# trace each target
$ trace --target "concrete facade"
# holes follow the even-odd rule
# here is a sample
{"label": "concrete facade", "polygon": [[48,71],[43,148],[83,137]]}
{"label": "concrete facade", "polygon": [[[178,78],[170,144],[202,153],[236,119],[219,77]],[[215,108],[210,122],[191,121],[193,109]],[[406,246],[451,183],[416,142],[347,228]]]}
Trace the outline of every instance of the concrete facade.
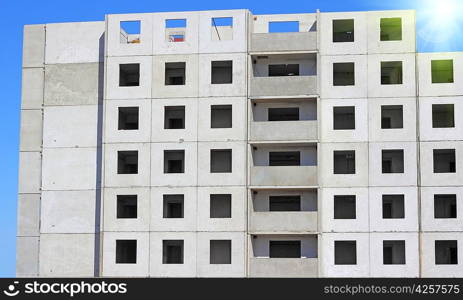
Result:
{"label": "concrete facade", "polygon": [[30,25],[24,26],[17,244],[17,276],[27,277],[120,277],[462,277],[463,251],[463,176],[463,104],[463,53],[416,53],[415,11],[391,11],[256,15],[247,10],[208,11],[108,15],[100,22]]}

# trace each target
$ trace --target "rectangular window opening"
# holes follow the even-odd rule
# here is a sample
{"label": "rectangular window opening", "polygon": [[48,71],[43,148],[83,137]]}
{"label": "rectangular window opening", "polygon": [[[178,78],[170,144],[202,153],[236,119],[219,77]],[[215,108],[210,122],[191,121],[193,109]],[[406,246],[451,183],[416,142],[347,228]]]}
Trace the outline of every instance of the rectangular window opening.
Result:
{"label": "rectangular window opening", "polygon": [[382,150],[382,172],[383,174],[390,173],[404,173],[404,151],[401,149],[396,149],[392,150]]}
{"label": "rectangular window opening", "polygon": [[455,126],[454,111],[454,104],[432,104],[432,127],[435,128],[454,128]]}
{"label": "rectangular window opening", "polygon": [[184,173],[184,166],[185,154],[184,150],[164,150],[164,173]]}
{"label": "rectangular window opening", "polygon": [[220,41],[233,40],[233,17],[213,17],[215,18],[211,18],[211,37],[212,41]]}
{"label": "rectangular window opening", "polygon": [[333,63],[333,85],[336,86],[350,86],[355,85],[355,66],[353,62],[348,62],[344,63]]}
{"label": "rectangular window opening", "polygon": [[381,18],[380,21],[380,40],[383,41],[398,41],[402,40],[402,19],[400,18]]}
{"label": "rectangular window opening", "polygon": [[117,195],[117,218],[120,219],[125,218],[130,219],[137,218],[137,195]]}
{"label": "rectangular window opening", "polygon": [[166,19],[165,22],[166,42],[184,42],[185,40],[185,35],[187,23],[187,19]]}
{"label": "rectangular window opening", "polygon": [[382,215],[383,219],[403,219],[404,217],[405,210],[404,205],[404,195],[402,194],[392,194],[388,195],[382,195]]}
{"label": "rectangular window opening", "polygon": [[210,152],[210,172],[213,173],[231,173],[232,171],[232,150],[230,149],[212,149]]}
{"label": "rectangular window opening", "polygon": [[119,86],[122,87],[128,87],[139,86],[140,74],[140,64],[120,64],[119,67]]}
{"label": "rectangular window opening", "polygon": [[403,106],[401,105],[382,105],[381,108],[381,129],[396,129],[403,128]]}
{"label": "rectangular window opening", "polygon": [[232,105],[211,105],[211,128],[232,128]]}
{"label": "rectangular window opening", "polygon": [[163,195],[163,218],[184,218],[184,195],[182,194],[171,194],[167,195]]}
{"label": "rectangular window opening", "polygon": [[136,264],[137,260],[137,240],[116,240],[116,264]]}
{"label": "rectangular window opening", "polygon": [[354,130],[355,128],[355,106],[335,106],[337,107],[333,107],[333,129],[336,130]]}
{"label": "rectangular window opening", "polygon": [[438,219],[453,218],[457,218],[457,207],[456,194],[435,194],[434,197],[434,218]]}
{"label": "rectangular window opening", "polygon": [[332,22],[333,34],[333,42],[337,43],[338,42],[354,42],[354,19],[340,19],[338,20],[333,20]]}
{"label": "rectangular window opening", "polygon": [[118,162],[117,166],[118,174],[137,174],[138,172],[138,151],[118,151]]}
{"label": "rectangular window opening", "polygon": [[335,241],[334,244],[335,265],[356,265],[357,263],[356,241]]}
{"label": "rectangular window opening", "polygon": [[184,241],[182,240],[163,240],[163,256],[162,260],[163,264],[183,264],[184,262]]}
{"label": "rectangular window opening", "polygon": [[299,113],[299,107],[285,107],[283,108],[268,108],[268,121],[296,121],[300,120]]}
{"label": "rectangular window opening", "polygon": [[211,64],[211,84],[232,84],[233,80],[233,61],[229,60],[225,61],[212,61]]}
{"label": "rectangular window opening", "polygon": [[185,75],[186,63],[184,62],[171,62],[169,63],[165,63],[165,85],[185,85],[186,80]]}
{"label": "rectangular window opening", "polygon": [[453,60],[449,59],[451,60],[431,60],[431,65],[432,83],[453,83],[454,81]]}
{"label": "rectangular window opening", "polygon": [[210,264],[231,264],[231,244],[232,244],[231,240],[210,240]]}
{"label": "rectangular window opening", "polygon": [[230,194],[210,194],[210,218],[231,218],[231,201],[232,195]]}
{"label": "rectangular window opening", "polygon": [[118,110],[118,130],[138,130],[139,128],[139,107],[119,107]]}
{"label": "rectangular window opening", "polygon": [[385,62],[381,62],[381,84],[383,85],[398,84],[402,84],[403,82],[403,77],[402,62],[400,61],[389,61]]}
{"label": "rectangular window opening", "polygon": [[301,165],[300,158],[300,151],[279,151],[277,152],[269,152],[269,166],[299,166]]}
{"label": "rectangular window opening", "polygon": [[301,211],[301,196],[299,195],[282,195],[280,196],[269,196],[269,211],[283,211],[287,212],[292,211]]}
{"label": "rectangular window opening", "polygon": [[120,21],[120,43],[123,44],[136,44],[140,43],[141,25],[141,21],[139,20],[135,20],[133,21]]}
{"label": "rectangular window opening", "polygon": [[299,68],[300,68],[299,64],[269,64],[268,67],[268,73],[270,77],[277,76],[299,76]]}
{"label": "rectangular window opening", "polygon": [[288,240],[289,241],[269,241],[269,254],[270,258],[300,258],[301,256],[301,242],[300,240],[296,240],[292,241]]}
{"label": "rectangular window opening", "polygon": [[383,264],[386,265],[403,265],[406,263],[405,254],[405,241],[403,240],[386,240],[384,241],[383,242]]}
{"label": "rectangular window opening", "polygon": [[458,249],[457,240],[436,240],[435,243],[435,263],[436,265],[447,264],[458,264]]}
{"label": "rectangular window opening", "polygon": [[455,149],[433,149],[433,161],[434,173],[455,173],[456,171]]}
{"label": "rectangular window opening", "polygon": [[355,151],[347,150],[345,151],[335,151],[333,152],[334,160],[334,174],[355,174]]}
{"label": "rectangular window opening", "polygon": [[335,195],[334,198],[334,219],[356,219],[356,196],[354,195]]}
{"label": "rectangular window opening", "polygon": [[165,106],[164,109],[164,129],[185,129],[185,106]]}

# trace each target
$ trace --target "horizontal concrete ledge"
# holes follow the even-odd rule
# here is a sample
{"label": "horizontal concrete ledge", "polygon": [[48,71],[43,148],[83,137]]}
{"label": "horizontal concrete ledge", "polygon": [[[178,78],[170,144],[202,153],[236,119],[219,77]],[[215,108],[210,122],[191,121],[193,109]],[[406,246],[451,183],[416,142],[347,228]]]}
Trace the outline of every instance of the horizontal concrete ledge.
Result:
{"label": "horizontal concrete ledge", "polygon": [[307,96],[317,94],[317,75],[312,75],[310,76],[288,76],[256,77],[252,77],[250,81],[250,97],[259,96],[289,96],[287,97],[296,96]]}
{"label": "horizontal concrete ledge", "polygon": [[264,52],[287,51],[312,51],[317,50],[317,32],[291,32],[289,33],[255,33],[251,35],[251,47],[250,45],[251,52]]}
{"label": "horizontal concrete ledge", "polygon": [[249,276],[252,277],[314,277],[318,276],[318,258],[249,258]]}
{"label": "horizontal concrete ledge", "polygon": [[278,234],[291,233],[313,233],[318,231],[318,213],[315,211],[296,211],[294,212],[252,212],[250,215],[250,231],[254,233]]}
{"label": "horizontal concrete ledge", "polygon": [[247,187],[251,190],[317,190],[318,188],[318,186],[249,186]]}
{"label": "horizontal concrete ledge", "polygon": [[[278,95],[272,96],[273,95],[265,96],[253,96],[249,95],[248,98],[254,100],[278,100],[283,99],[287,101],[288,100],[294,99],[300,101],[300,99],[316,99],[320,96],[317,94],[314,94],[310,95],[295,95],[287,96],[289,95],[284,95],[276,96]],[[265,101],[268,102],[270,101]]]}
{"label": "horizontal concrete ledge", "polygon": [[250,139],[263,141],[280,140],[284,141],[295,140],[316,140],[318,137],[318,122],[315,120],[309,120],[305,121],[273,121],[251,122],[251,133]]}
{"label": "horizontal concrete ledge", "polygon": [[317,166],[252,166],[250,174],[250,185],[253,186],[316,186],[318,181],[317,178]]}

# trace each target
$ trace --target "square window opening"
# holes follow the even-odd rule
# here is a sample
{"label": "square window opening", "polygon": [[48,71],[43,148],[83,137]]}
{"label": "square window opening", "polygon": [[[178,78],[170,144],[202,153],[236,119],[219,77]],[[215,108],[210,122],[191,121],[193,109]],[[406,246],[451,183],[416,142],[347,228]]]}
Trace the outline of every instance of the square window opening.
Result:
{"label": "square window opening", "polygon": [[402,19],[400,18],[381,18],[380,21],[380,41],[398,41],[402,40]]}
{"label": "square window opening", "polygon": [[356,247],[356,241],[335,241],[334,244],[335,265],[355,265],[357,264]]}
{"label": "square window opening", "polygon": [[355,66],[353,62],[348,62],[344,63],[333,63],[333,85],[336,86],[350,86],[355,85]]}
{"label": "square window opening", "polygon": [[211,84],[232,84],[233,80],[233,61],[229,60],[227,61],[211,61]]}
{"label": "square window opening", "polygon": [[336,43],[339,42],[354,42],[354,19],[340,19],[336,20],[333,20],[332,23],[333,33],[333,37],[332,41]]}
{"label": "square window opening", "polygon": [[118,151],[118,164],[117,166],[118,174],[137,174],[138,172],[138,151]]}
{"label": "square window opening", "polygon": [[140,64],[136,63],[138,64],[120,64],[119,67],[119,86],[122,87],[129,87],[138,86],[141,84],[139,83],[140,77]]}
{"label": "square window opening", "polygon": [[383,174],[390,173],[404,173],[404,151],[401,149],[397,149],[393,150],[382,150],[382,172]]}
{"label": "square window opening", "polygon": [[232,241],[230,240],[210,240],[210,264],[231,264],[231,247]]}
{"label": "square window opening", "polygon": [[457,218],[457,207],[456,194],[435,194],[434,197],[434,218],[438,219],[451,218]]}
{"label": "square window opening", "polygon": [[355,151],[347,150],[345,151],[335,151],[333,152],[334,162],[334,174],[355,174]]}
{"label": "square window opening", "polygon": [[434,173],[455,173],[456,171],[455,149],[434,149],[433,152],[433,161]]}
{"label": "square window opening", "polygon": [[139,128],[139,107],[119,107],[118,110],[118,130],[138,130]]}
{"label": "square window opening", "polygon": [[232,150],[230,149],[212,149],[210,152],[210,172],[213,173],[231,173],[232,171]]}
{"label": "square window opening", "polygon": [[137,240],[116,240],[116,264],[136,264],[137,262]]}
{"label": "square window opening", "polygon": [[458,249],[457,240],[436,240],[435,243],[435,265],[450,264],[458,264]]}
{"label": "square window opening", "polygon": [[334,219],[356,219],[356,196],[354,195],[335,195],[334,198]]}
{"label": "square window opening", "polygon": [[403,240],[386,240],[384,241],[383,242],[383,264],[386,265],[402,265],[406,264],[405,251],[405,241]]}
{"label": "square window opening", "polygon": [[333,107],[333,129],[336,130],[354,130],[355,128],[355,106],[336,106],[338,107]]}
{"label": "square window opening", "polygon": [[186,80],[185,75],[186,63],[184,62],[172,62],[168,63],[165,63],[165,85],[185,85]]}
{"label": "square window opening", "polygon": [[211,40],[214,41],[220,41],[233,40],[233,17],[213,17],[215,18],[211,18]]}
{"label": "square window opening", "polygon": [[136,44],[140,43],[141,25],[141,21],[139,20],[135,20],[133,21],[120,21],[120,43],[123,44]]}
{"label": "square window opening", "polygon": [[117,195],[117,218],[120,219],[132,219],[137,218],[137,195]]}
{"label": "square window opening", "polygon": [[431,60],[431,65],[432,83],[452,83],[454,82],[453,61],[454,60]]}
{"label": "square window opening", "polygon": [[280,211],[284,212],[295,211],[301,211],[301,196],[299,195],[281,195],[279,196],[269,196],[269,211]]}
{"label": "square window opening", "polygon": [[402,84],[403,82],[403,74],[402,61],[389,61],[385,62],[381,62],[381,85]]}
{"label": "square window opening", "polygon": [[232,195],[230,194],[210,194],[210,218],[231,218],[231,201]]}
{"label": "square window opening", "polygon": [[165,106],[164,109],[164,129],[185,129],[185,106]]}
{"label": "square window opening", "polygon": [[162,260],[163,264],[183,264],[184,262],[184,241],[182,240],[163,240],[163,256]]}
{"label": "square window opening", "polygon": [[164,173],[184,173],[184,166],[185,154],[184,150],[165,150],[164,153]]}
{"label": "square window opening", "polygon": [[391,194],[389,195],[382,195],[382,215],[383,219],[403,219],[405,214],[404,201],[404,195],[402,194]]}
{"label": "square window opening", "polygon": [[173,194],[169,195],[163,195],[163,218],[184,218],[184,195],[182,194]]}
{"label": "square window opening", "polygon": [[232,128],[232,105],[211,105],[211,128]]}
{"label": "square window opening", "polygon": [[455,126],[454,113],[454,104],[432,104],[432,124],[433,128],[454,128]]}
{"label": "square window opening", "polygon": [[381,129],[396,129],[403,128],[403,106],[401,105],[382,105],[381,108]]}

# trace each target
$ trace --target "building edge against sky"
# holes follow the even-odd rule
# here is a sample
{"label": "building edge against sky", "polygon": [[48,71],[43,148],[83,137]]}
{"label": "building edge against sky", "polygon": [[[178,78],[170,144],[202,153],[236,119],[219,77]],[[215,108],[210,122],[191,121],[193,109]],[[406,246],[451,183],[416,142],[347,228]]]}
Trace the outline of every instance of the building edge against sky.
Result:
{"label": "building edge against sky", "polygon": [[17,276],[238,277],[463,277],[463,203],[462,153],[463,149],[463,106],[463,53],[416,53],[415,12],[410,10],[269,15],[254,15],[248,10],[209,11],[107,15],[103,22],[63,23],[24,26],[17,253]]}

